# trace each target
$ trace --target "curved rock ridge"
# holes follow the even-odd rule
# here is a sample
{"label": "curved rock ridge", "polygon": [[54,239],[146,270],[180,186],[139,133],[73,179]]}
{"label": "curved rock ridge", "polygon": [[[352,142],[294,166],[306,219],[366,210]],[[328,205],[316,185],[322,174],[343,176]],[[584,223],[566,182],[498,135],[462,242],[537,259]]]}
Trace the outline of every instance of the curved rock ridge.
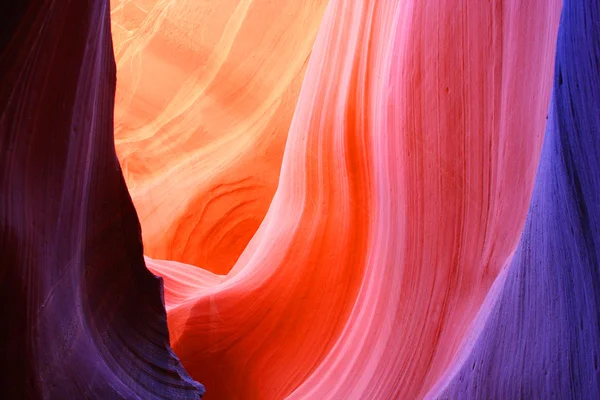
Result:
{"label": "curved rock ridge", "polygon": [[499,289],[490,296],[488,307],[483,308],[473,336],[463,354],[431,397],[450,399],[529,398],[600,399],[600,262],[600,113],[600,4],[593,0],[577,1],[565,0],[557,44],[554,84],[545,137],[528,216],[518,248],[498,285]]}
{"label": "curved rock ridge", "polygon": [[309,57],[327,0],[277,1],[247,0],[114,0],[111,7],[118,77],[115,113],[115,136],[117,153],[142,226],[144,247],[148,257],[173,260],[195,265],[218,274],[226,274],[235,263],[264,218],[277,186],[285,142]]}
{"label": "curved rock ridge", "polygon": [[0,264],[0,314],[4,325],[0,334],[0,353],[3,361],[0,382],[0,399],[199,399],[204,392],[204,387],[189,377],[170,348],[163,301],[162,280],[145,269],[139,223],[115,153],[113,131],[113,108],[116,68],[113,56],[108,1],[31,1],[2,5],[0,47]]}
{"label": "curved rock ridge", "polygon": [[489,1],[427,0],[115,0],[36,0],[0,3],[0,303],[0,353],[4,358],[0,398],[13,399],[363,399],[600,399],[600,30],[600,2],[591,0],[519,0]]}
{"label": "curved rock ridge", "polygon": [[[412,399],[425,397],[453,365],[487,296],[499,288],[491,285],[505,276],[503,267],[515,250],[525,222],[543,138],[552,80],[561,1],[514,0],[501,2],[331,0],[327,5],[312,51],[287,138],[277,189],[265,218],[229,273],[210,271],[173,261],[148,258],[149,269],[165,277],[171,343],[190,375],[208,385],[208,399],[234,399],[242,393],[246,399]],[[243,180],[234,167],[222,176],[223,185]],[[247,195],[242,189],[235,194],[243,202]]]}

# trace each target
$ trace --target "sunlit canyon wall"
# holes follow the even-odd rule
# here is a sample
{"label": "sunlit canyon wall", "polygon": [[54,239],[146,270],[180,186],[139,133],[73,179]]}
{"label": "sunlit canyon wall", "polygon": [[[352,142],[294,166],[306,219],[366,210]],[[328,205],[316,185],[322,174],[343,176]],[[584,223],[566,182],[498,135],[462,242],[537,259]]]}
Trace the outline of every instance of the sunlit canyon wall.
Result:
{"label": "sunlit canyon wall", "polygon": [[228,273],[264,218],[277,186],[286,139],[311,51],[326,6],[327,0],[291,1],[221,0],[153,1],[116,1],[110,3],[118,74],[115,113],[115,145],[143,230],[145,254],[151,257],[188,263],[218,274]]}
{"label": "sunlit canyon wall", "polygon": [[199,398],[212,399],[600,399],[600,171],[600,3],[594,0],[511,0],[507,1],[409,0],[204,0],[54,1],[4,5],[0,46],[0,241],[2,316],[8,323],[0,341],[8,368],[0,389],[1,398]]}

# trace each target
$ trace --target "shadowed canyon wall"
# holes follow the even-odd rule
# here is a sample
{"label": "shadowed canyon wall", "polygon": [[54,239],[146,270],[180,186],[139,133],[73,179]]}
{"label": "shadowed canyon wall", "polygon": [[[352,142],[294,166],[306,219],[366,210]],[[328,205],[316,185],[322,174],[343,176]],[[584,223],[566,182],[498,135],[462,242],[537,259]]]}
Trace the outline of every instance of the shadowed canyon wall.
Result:
{"label": "shadowed canyon wall", "polygon": [[170,348],[162,295],[162,281],[145,269],[139,223],[115,154],[112,119],[116,68],[113,56],[108,1],[30,1],[3,11],[2,50],[0,58],[0,261],[1,316],[3,320],[0,349],[3,359],[0,397],[6,399],[79,399],[88,398],[199,399],[205,389],[189,377]]}
{"label": "shadowed canyon wall", "polygon": [[600,243],[600,6],[596,0],[508,0],[504,1],[414,0],[182,0],[54,1],[6,5],[0,11],[0,271],[1,315],[8,323],[0,336],[0,353],[6,355],[0,390],[1,398],[80,398],[199,399],[225,399],[505,399],[532,398],[597,399],[600,395],[600,272],[598,262]]}

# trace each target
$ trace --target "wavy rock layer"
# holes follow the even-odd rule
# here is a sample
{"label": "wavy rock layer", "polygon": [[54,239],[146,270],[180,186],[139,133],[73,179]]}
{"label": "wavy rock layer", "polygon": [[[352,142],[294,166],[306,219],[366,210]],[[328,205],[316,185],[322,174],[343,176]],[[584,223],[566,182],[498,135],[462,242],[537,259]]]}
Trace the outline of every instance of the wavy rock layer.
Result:
{"label": "wavy rock layer", "polygon": [[481,311],[487,320],[472,339],[473,348],[463,356],[439,388],[442,398],[501,398],[505,399],[526,398],[593,399],[600,398],[600,233],[600,53],[600,4],[594,0],[579,1],[565,0],[557,48],[554,84],[545,138],[527,221],[517,250],[506,270],[498,293],[491,295],[490,305]]}
{"label": "wavy rock layer", "polygon": [[145,268],[138,220],[124,181],[114,149],[112,118],[116,70],[113,56],[108,1],[72,1],[18,2],[1,10],[2,25],[0,67],[0,291],[0,315],[4,324],[0,334],[0,352],[3,358],[3,372],[0,379],[0,397],[4,399],[121,399],[199,399],[205,389],[187,375],[170,348],[162,295],[162,282]]}
{"label": "wavy rock layer", "polygon": [[141,221],[145,251],[148,256],[188,263],[222,275],[229,272],[264,218],[277,186],[285,142],[308,60],[327,0],[279,1],[235,0],[175,0],[160,1],[117,0],[112,2],[112,15],[119,83],[116,96],[115,121],[116,147],[129,189]]}
{"label": "wavy rock layer", "polygon": [[[217,274],[178,262],[147,259],[149,267],[164,277],[172,345],[191,375],[208,385],[210,399],[234,399],[241,395],[249,399],[313,398],[318,399],[411,399],[424,397],[446,373],[499,273],[516,247],[526,217],[546,121],[560,8],[560,1],[457,2],[453,1],[380,1],[331,0],[321,23],[288,135],[277,190],[262,224],[229,273]],[[239,180],[238,171],[231,169],[225,182]]]}
{"label": "wavy rock layer", "polygon": [[[0,9],[0,248],[0,316],[9,322],[0,334],[0,350],[6,362],[0,383],[0,398],[85,398],[198,399],[205,389],[186,374],[171,345],[192,377],[208,384],[208,399],[430,399],[600,398],[600,175],[600,6],[596,0],[566,0],[559,30],[560,0],[518,0],[467,2],[452,0],[342,0],[318,1],[194,1],[142,0],[114,2],[83,0],[13,3]],[[111,46],[110,12],[114,17],[119,85],[114,137],[112,116],[115,93],[115,62]],[[140,226],[125,180],[141,213],[147,251],[144,259]],[[161,281],[144,266],[164,277],[169,337]]]}

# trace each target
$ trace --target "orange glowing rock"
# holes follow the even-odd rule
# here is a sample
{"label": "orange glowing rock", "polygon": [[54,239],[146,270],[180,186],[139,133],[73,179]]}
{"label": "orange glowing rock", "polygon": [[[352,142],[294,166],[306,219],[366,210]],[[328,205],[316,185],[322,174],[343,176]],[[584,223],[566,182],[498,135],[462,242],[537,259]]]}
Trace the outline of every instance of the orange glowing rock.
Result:
{"label": "orange glowing rock", "polygon": [[116,0],[111,5],[112,29],[118,73],[115,113],[115,135],[116,149],[142,226],[145,253],[151,257],[181,261],[218,273],[227,273],[233,265],[264,218],[276,188],[287,134],[312,46],[327,0],[265,2],[252,0],[232,1],[200,0],[196,1]]}
{"label": "orange glowing rock", "polygon": [[[207,399],[411,399],[424,397],[450,366],[487,294],[515,247],[526,216],[545,124],[560,6],[555,0],[460,3],[453,1],[399,1],[331,0],[321,22],[322,1],[213,2],[161,4],[142,30],[165,33],[124,40],[115,46],[124,87],[118,90],[116,119],[117,147],[144,230],[148,268],[164,277],[171,343],[190,375],[207,386]],[[134,66],[145,50],[161,61],[151,66]],[[312,51],[297,104],[295,100],[307,56]],[[160,76],[179,73],[179,81],[162,83]],[[163,63],[183,59],[178,72]],[[126,8],[113,7],[115,25]],[[180,38],[194,27],[194,41]],[[137,11],[124,20],[133,25]],[[315,28],[321,25],[313,48]]]}

